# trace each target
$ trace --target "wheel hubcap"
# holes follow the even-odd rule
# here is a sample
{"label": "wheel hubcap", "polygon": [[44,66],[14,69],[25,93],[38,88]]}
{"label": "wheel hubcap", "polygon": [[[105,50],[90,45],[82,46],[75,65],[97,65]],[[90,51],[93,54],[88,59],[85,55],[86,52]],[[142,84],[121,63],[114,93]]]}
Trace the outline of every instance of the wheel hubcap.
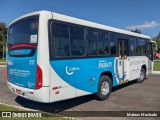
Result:
{"label": "wheel hubcap", "polygon": [[140,79],[143,80],[144,76],[144,74],[141,70],[140,75]]}
{"label": "wheel hubcap", "polygon": [[109,91],[109,83],[106,81],[104,81],[101,86],[101,91],[102,95],[107,95]]}

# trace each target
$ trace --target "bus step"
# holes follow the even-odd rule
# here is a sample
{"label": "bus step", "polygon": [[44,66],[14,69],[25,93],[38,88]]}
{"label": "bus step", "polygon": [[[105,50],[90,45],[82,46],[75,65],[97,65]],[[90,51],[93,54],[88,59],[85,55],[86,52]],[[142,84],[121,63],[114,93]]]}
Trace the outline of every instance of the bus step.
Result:
{"label": "bus step", "polygon": [[121,85],[129,82],[128,81],[128,80],[126,80],[118,83]]}

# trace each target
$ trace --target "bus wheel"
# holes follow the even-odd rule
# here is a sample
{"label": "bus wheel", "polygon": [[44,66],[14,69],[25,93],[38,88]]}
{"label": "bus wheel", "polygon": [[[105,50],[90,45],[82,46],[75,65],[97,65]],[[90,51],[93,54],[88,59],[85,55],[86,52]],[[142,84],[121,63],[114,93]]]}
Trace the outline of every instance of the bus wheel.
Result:
{"label": "bus wheel", "polygon": [[107,100],[105,99],[109,98],[112,88],[112,83],[111,78],[105,75],[102,75],[100,78],[98,85],[98,90],[96,94],[96,97],[100,100]]}
{"label": "bus wheel", "polygon": [[143,67],[142,69],[141,67],[140,78],[137,79],[137,83],[141,83],[145,80],[146,76],[146,72]]}

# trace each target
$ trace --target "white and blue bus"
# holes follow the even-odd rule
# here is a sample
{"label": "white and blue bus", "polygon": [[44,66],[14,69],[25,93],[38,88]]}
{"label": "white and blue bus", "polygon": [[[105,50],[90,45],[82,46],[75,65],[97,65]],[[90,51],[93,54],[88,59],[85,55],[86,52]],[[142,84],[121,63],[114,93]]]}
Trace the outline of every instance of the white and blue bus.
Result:
{"label": "white and blue bus", "polygon": [[136,33],[91,22],[47,11],[40,11],[24,15],[16,19],[9,25],[8,38],[7,61],[7,79],[8,88],[14,93],[25,98],[35,101],[46,103],[68,99],[90,94],[95,94],[101,100],[107,99],[111,93],[112,87],[126,83],[133,80],[137,80],[137,82],[143,82],[148,74],[152,69],[152,63],[153,59],[151,38],[148,36]]}

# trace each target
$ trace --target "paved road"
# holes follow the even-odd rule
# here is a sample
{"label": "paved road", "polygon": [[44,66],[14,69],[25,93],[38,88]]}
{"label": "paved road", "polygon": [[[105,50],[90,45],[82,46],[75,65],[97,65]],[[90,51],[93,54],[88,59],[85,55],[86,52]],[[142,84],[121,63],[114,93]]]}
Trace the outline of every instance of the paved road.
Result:
{"label": "paved road", "polygon": [[[93,95],[85,96],[72,99],[54,103],[49,104],[45,104],[32,101],[22,98],[14,94],[10,91],[8,89],[6,85],[6,68],[0,68],[0,102],[20,106],[24,106],[22,107],[29,108],[39,110],[47,112],[64,111],[160,111],[160,75],[149,75],[147,79],[142,83],[137,83],[133,82],[113,88],[113,90],[109,99],[104,101],[99,101],[95,100]],[[156,119],[158,120],[158,118],[137,118],[140,119],[150,119],[148,120]],[[118,118],[121,120],[129,119],[131,118]],[[94,119],[89,117],[86,119]],[[107,119],[105,118],[100,118],[103,119]],[[111,118],[114,119],[118,119],[116,118]]]}

